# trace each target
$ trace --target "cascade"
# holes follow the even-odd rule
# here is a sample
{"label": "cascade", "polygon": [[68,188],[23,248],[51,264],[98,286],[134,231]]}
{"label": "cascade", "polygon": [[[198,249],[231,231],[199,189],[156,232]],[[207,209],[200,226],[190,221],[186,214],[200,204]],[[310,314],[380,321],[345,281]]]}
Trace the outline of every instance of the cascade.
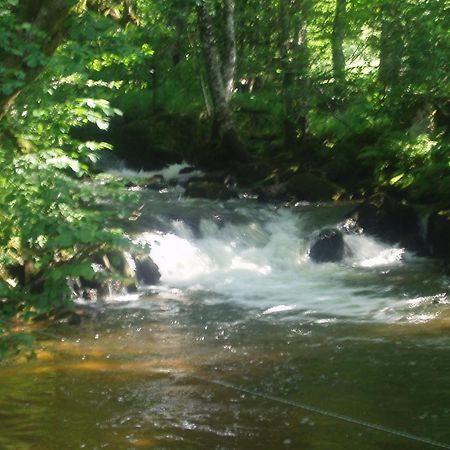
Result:
{"label": "cascade", "polygon": [[[155,290],[181,289],[188,298],[208,294],[212,302],[226,299],[265,314],[301,314],[305,317],[323,316],[353,318],[361,320],[399,320],[409,313],[410,304],[405,304],[384,285],[384,281],[395,277],[408,278],[424,262],[399,247],[385,244],[359,231],[345,229],[345,217],[352,205],[315,205],[303,204],[288,208],[261,204],[247,198],[219,201],[186,198],[181,187],[191,176],[197,176],[198,172],[183,173],[184,165],[176,165],[159,172],[140,173],[120,172],[122,176],[152,177],[156,175],[171,181],[171,187],[158,190],[141,190],[144,205],[141,221],[145,229],[136,236],[136,242],[150,246],[150,256],[161,272],[161,284]],[[319,230],[329,226],[343,229],[345,252],[342,262],[317,264],[309,258],[308,252],[314,237]],[[181,169],[181,178],[176,178]]]}

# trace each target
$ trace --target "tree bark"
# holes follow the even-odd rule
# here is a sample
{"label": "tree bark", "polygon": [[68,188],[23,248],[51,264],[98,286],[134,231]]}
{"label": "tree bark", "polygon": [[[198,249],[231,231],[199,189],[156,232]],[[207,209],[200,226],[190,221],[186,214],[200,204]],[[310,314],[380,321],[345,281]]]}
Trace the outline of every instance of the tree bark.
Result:
{"label": "tree bark", "polygon": [[139,25],[139,18],[136,13],[135,8],[134,2],[131,0],[123,0],[123,6],[124,10],[122,20],[122,24],[126,25],[130,23],[134,23],[135,25]]}
{"label": "tree bark", "polygon": [[222,71],[226,96],[228,103],[232,96],[234,89],[237,58],[235,28],[235,23],[234,19],[235,15],[235,7],[234,0],[224,0],[225,28],[225,43],[224,60],[222,66]]}
{"label": "tree bark", "polygon": [[219,145],[223,150],[227,150],[230,158],[241,159],[246,159],[236,128],[230,103],[233,94],[236,68],[236,46],[234,16],[234,0],[224,0],[223,6],[224,20],[222,52],[220,51],[217,32],[214,28],[211,6],[208,0],[201,0],[197,5],[197,17],[201,43],[207,72],[213,107],[213,128],[211,140]]}
{"label": "tree bark", "polygon": [[345,37],[347,21],[346,18],[346,12],[347,0],[336,0],[336,5],[335,14],[333,22],[333,29],[331,39],[332,55],[333,71],[335,90],[335,95],[341,98],[345,90],[345,57],[343,49],[343,45]]}
{"label": "tree bark", "polygon": [[224,65],[222,61],[213,27],[213,23],[210,9],[207,0],[202,0],[197,7],[198,23],[203,52],[206,64],[210,88],[212,96],[214,113],[218,122],[218,126],[224,131],[233,126],[231,118],[232,116],[229,104],[229,100],[230,96],[227,91],[227,86],[225,82],[223,74],[225,73]]}

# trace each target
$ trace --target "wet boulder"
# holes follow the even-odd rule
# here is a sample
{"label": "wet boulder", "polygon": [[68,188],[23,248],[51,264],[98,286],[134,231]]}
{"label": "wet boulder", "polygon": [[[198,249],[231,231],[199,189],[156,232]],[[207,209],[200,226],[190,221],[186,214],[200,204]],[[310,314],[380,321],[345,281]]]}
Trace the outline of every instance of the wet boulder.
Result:
{"label": "wet boulder", "polygon": [[88,279],[83,277],[79,277],[71,281],[69,284],[71,288],[76,296],[84,299],[90,301],[95,301],[101,298],[105,298],[111,295],[113,291],[113,287],[109,280],[105,279]]}
{"label": "wet boulder", "polygon": [[94,301],[111,296],[123,294],[137,291],[138,284],[150,285],[154,285],[159,282],[161,275],[158,267],[150,257],[132,255],[127,252],[117,251],[104,255],[95,257],[92,266],[96,275],[91,278],[80,277],[70,280],[70,286],[75,296],[82,298],[86,300]]}
{"label": "wet boulder", "polygon": [[428,244],[431,256],[449,261],[450,261],[450,211],[436,211],[429,215],[427,226],[427,244]]}
{"label": "wet boulder", "polygon": [[164,179],[162,175],[156,174],[157,175],[150,176],[146,178],[136,177],[130,179],[125,183],[126,187],[130,189],[137,188],[144,188],[153,190],[157,190],[162,189],[167,187],[167,184]]}
{"label": "wet boulder", "polygon": [[69,286],[76,297],[91,301],[96,301],[100,299],[122,294],[126,291],[131,292],[136,290],[136,283],[134,269],[129,266],[129,263],[124,252],[117,251],[102,255],[96,255],[92,257],[91,265],[95,275],[87,277],[80,276],[69,280]]}
{"label": "wet boulder", "polygon": [[158,283],[161,277],[161,274],[158,267],[154,261],[149,257],[145,257],[143,258],[135,258],[136,272],[135,272],[138,282],[147,285],[154,285]]}
{"label": "wet boulder", "polygon": [[261,187],[256,190],[256,194],[258,195],[258,201],[263,202],[285,201],[289,199],[287,187],[287,182],[281,183],[275,183]]}
{"label": "wet boulder", "polygon": [[338,262],[342,260],[344,256],[344,244],[343,235],[340,230],[333,228],[328,228],[320,231],[310,248],[309,255],[312,260],[317,263],[334,262]]}
{"label": "wet boulder", "polygon": [[355,221],[356,225],[361,228],[367,233],[377,237],[389,243],[397,243],[413,251],[421,253],[425,250],[419,224],[420,218],[418,212],[410,205],[402,202],[383,193],[378,193],[369,198],[355,209],[351,214],[351,218]]}
{"label": "wet boulder", "polygon": [[228,188],[225,184],[216,182],[196,179],[197,180],[192,180],[187,184],[185,193],[187,197],[196,198],[204,198],[214,200],[225,200],[237,197],[237,194],[232,190]]}

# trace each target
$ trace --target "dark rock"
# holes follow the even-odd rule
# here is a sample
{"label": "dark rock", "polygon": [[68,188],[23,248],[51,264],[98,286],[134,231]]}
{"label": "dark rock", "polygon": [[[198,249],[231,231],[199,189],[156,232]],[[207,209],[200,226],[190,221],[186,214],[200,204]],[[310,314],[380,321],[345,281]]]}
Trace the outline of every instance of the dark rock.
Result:
{"label": "dark rock", "polygon": [[161,277],[161,275],[158,267],[150,257],[143,258],[135,258],[136,270],[136,277],[139,282],[146,285],[154,285],[158,283]]}
{"label": "dark rock", "polygon": [[91,301],[95,301],[109,296],[122,294],[130,286],[132,288],[134,273],[130,276],[127,272],[127,262],[125,256],[120,252],[112,252],[108,254],[98,254],[93,256],[91,262],[96,276],[92,278],[79,277],[69,280],[69,285],[75,296]]}
{"label": "dark rock", "polygon": [[420,232],[418,212],[412,207],[384,194],[380,193],[374,195],[357,207],[355,211],[351,214],[352,220],[367,233],[375,236],[389,243],[397,243],[409,249],[420,253],[424,253],[424,243]]}
{"label": "dark rock", "polygon": [[315,240],[310,249],[309,255],[312,260],[319,263],[330,262],[338,262],[342,260],[344,256],[344,242],[342,233],[338,229],[330,228],[321,230]]}
{"label": "dark rock", "polygon": [[[97,255],[92,258],[93,266],[97,275],[92,279],[81,277],[69,280],[69,285],[75,296],[91,301],[96,301],[103,298],[116,295],[120,295],[126,292],[135,292],[137,289],[137,282],[138,280],[146,284],[154,284],[158,282],[160,275],[156,265],[152,266],[150,258],[142,259],[137,259],[122,251],[114,251],[104,255]],[[136,264],[136,271],[132,262],[133,260]]]}
{"label": "dark rock", "polygon": [[299,200],[314,202],[329,201],[336,199],[343,193],[343,189],[339,186],[318,175],[310,173],[297,173],[287,181],[287,189],[288,193],[294,195]]}
{"label": "dark rock", "polygon": [[445,260],[450,260],[450,211],[442,211],[440,212],[436,211],[431,214],[428,219],[427,233],[426,237],[430,252],[432,257],[447,259]]}
{"label": "dark rock", "polygon": [[233,191],[229,189],[225,185],[220,183],[202,180],[191,180],[187,185],[185,195],[192,198],[204,198],[214,200],[216,199],[225,200],[232,198],[236,198],[237,194]]}
{"label": "dark rock", "polygon": [[162,189],[167,187],[167,184],[164,179],[162,175],[155,175],[148,178],[135,179],[127,181],[125,185],[128,188],[135,188],[135,187],[151,189],[156,190]]}
{"label": "dark rock", "polygon": [[191,180],[201,180],[209,182],[222,184],[225,185],[229,185],[229,182],[232,177],[231,177],[229,172],[225,170],[216,170],[212,171],[209,171],[202,176],[198,178],[191,178]]}
{"label": "dark rock", "polygon": [[89,280],[85,278],[80,277],[76,286],[75,292],[81,297],[86,300],[90,300],[94,301],[100,298],[108,297],[111,293],[111,289],[109,281],[105,279],[93,279]]}
{"label": "dark rock", "polygon": [[287,183],[276,183],[266,186],[259,188],[256,192],[258,196],[258,200],[263,202],[272,201],[280,201],[287,200],[288,196]]}

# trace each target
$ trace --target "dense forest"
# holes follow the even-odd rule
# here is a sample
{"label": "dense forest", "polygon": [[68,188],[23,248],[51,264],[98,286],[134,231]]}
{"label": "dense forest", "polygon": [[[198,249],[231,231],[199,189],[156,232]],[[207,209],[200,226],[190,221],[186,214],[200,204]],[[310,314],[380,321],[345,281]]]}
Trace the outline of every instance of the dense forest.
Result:
{"label": "dense forest", "polygon": [[25,321],[51,313],[71,301],[67,278],[97,276],[92,267],[92,256],[110,253],[133,245],[120,228],[120,218],[126,220],[139,205],[132,192],[124,191],[116,179],[89,184],[108,161],[119,159],[134,169],[151,169],[183,161],[208,171],[217,171],[267,200],[360,200],[382,192],[401,204],[414,204],[448,222],[450,190],[449,142],[450,5],[444,0],[173,0],[0,0],[0,302],[0,353],[5,355],[28,339],[14,330],[18,319]]}

